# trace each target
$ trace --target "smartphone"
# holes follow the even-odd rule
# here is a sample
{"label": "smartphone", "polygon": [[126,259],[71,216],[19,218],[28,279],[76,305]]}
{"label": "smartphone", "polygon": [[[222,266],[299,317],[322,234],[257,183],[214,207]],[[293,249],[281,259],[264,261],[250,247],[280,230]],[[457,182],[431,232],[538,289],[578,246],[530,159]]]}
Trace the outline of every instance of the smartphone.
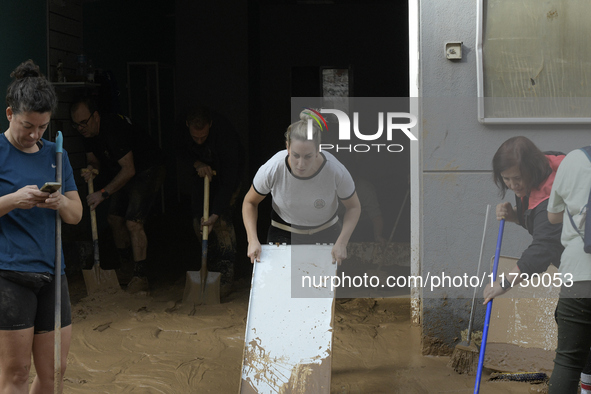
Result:
{"label": "smartphone", "polygon": [[44,192],[53,193],[60,189],[61,187],[61,183],[57,182],[47,182],[41,187],[40,191]]}

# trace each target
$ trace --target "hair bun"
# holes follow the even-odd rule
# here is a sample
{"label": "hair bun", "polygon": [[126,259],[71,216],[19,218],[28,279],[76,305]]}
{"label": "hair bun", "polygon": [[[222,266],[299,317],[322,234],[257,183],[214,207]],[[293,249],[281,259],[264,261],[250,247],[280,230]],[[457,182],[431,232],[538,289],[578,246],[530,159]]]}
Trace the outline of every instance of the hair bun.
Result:
{"label": "hair bun", "polygon": [[312,114],[312,111],[308,109],[304,109],[304,110],[300,112],[300,118],[302,121],[313,120],[314,120],[314,118]]}
{"label": "hair bun", "polygon": [[21,63],[11,74],[11,77],[17,79],[17,80],[22,79],[29,77],[39,77],[42,75],[39,68],[33,61],[29,59],[25,62]]}

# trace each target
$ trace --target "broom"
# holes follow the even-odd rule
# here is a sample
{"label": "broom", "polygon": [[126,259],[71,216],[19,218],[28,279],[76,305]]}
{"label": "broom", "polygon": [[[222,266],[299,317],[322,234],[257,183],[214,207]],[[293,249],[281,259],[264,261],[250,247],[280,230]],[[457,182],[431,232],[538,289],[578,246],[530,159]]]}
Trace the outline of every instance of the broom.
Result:
{"label": "broom", "polygon": [[[474,287],[474,291],[472,299],[470,318],[467,332],[466,341],[462,341],[456,346],[448,364],[454,371],[460,374],[475,372],[477,368],[479,355],[479,348],[471,341],[472,327],[474,318],[475,296],[476,298],[477,287]],[[477,276],[479,276],[480,268],[482,260],[485,242],[487,224],[490,207],[490,205],[487,205],[486,210],[484,227],[479,260],[477,271]]]}
{"label": "broom", "polygon": [[[474,389],[474,394],[479,394],[481,380],[485,353],[492,309],[493,300],[490,300],[487,304],[485,319],[480,350],[480,351]],[[493,273],[492,271],[493,278],[497,278],[497,272],[501,248],[505,221],[503,217],[500,221],[493,267]]]}

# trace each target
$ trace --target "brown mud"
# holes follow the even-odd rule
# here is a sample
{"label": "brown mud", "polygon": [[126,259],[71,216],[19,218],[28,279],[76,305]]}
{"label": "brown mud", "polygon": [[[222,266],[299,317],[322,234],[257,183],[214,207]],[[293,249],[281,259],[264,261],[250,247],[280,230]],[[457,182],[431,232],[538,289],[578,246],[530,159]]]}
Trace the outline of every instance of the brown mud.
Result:
{"label": "brown mud", "polygon": [[[72,278],[71,285],[73,304],[73,334],[65,380],[64,393],[238,393],[240,382],[249,291],[249,282],[242,280],[235,291],[220,304],[197,306],[193,316],[181,312],[184,280],[155,290],[149,295],[129,295],[122,291],[84,297],[83,281]],[[358,393],[472,393],[475,376],[457,374],[447,366],[450,357],[423,356],[420,328],[410,324],[410,300],[406,298],[376,299],[338,299],[335,306],[331,393],[347,394]],[[552,352],[521,348],[517,346],[488,344],[486,366],[502,371],[535,370],[549,373],[552,367]],[[480,393],[519,393],[542,392],[543,386],[517,382],[499,382],[487,381],[492,370],[485,368]]]}
{"label": "brown mud", "polygon": [[[119,292],[87,296],[82,275],[68,274],[72,304],[73,331],[64,388],[64,394],[118,393],[133,394],[239,393],[250,282],[248,273],[249,263],[236,266],[242,270],[232,292],[217,305],[197,305],[192,314],[185,312],[181,302],[185,286],[185,271],[199,270],[200,252],[189,217],[179,210],[179,214],[158,218],[145,228],[150,242],[149,256],[158,264],[150,278],[152,289],[150,295]],[[410,324],[410,299],[400,298],[357,298],[337,299],[334,314],[334,332],[331,365],[331,394],[420,393],[473,393],[475,376],[459,375],[447,366],[450,356],[426,356],[421,352],[428,344],[423,342],[420,327]],[[508,372],[540,370],[549,373],[552,367],[553,352],[522,348],[518,346],[489,344],[485,366]],[[485,368],[480,392],[512,394],[542,392],[544,386],[517,382],[493,382],[487,380],[493,370]],[[388,245],[390,254],[399,260],[387,259],[376,265],[375,250],[364,246],[355,254],[373,261],[378,271],[408,264],[408,246]],[[118,260],[107,230],[101,234],[101,264]],[[295,387],[307,370],[289,372]],[[289,326],[276,328],[288,332]],[[237,235],[239,240],[246,240],[245,235]]]}

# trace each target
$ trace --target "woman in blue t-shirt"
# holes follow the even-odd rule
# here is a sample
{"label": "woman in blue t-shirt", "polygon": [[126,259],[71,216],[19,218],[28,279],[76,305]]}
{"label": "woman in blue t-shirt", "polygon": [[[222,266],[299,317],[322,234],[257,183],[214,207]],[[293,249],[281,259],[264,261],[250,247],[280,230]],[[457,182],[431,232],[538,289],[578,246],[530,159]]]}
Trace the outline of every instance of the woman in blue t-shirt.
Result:
{"label": "woman in blue t-shirt", "polygon": [[8,106],[6,110],[9,127],[0,137],[0,392],[27,392],[32,353],[35,365],[36,375],[31,388],[32,393],[53,392],[54,373],[53,366],[55,293],[53,279],[56,273],[62,276],[61,300],[62,311],[61,352],[61,377],[65,370],[71,335],[71,315],[67,283],[64,272],[55,273],[56,242],[56,209],[65,223],[77,224],[82,216],[82,205],[77,191],[67,153],[63,152],[63,176],[61,190],[50,193],[40,191],[39,186],[56,179],[56,145],[41,138],[49,124],[51,116],[57,105],[57,96],[50,82],[41,74],[37,65],[28,60],[17,67],[11,75],[13,82],[8,86],[6,99]]}

